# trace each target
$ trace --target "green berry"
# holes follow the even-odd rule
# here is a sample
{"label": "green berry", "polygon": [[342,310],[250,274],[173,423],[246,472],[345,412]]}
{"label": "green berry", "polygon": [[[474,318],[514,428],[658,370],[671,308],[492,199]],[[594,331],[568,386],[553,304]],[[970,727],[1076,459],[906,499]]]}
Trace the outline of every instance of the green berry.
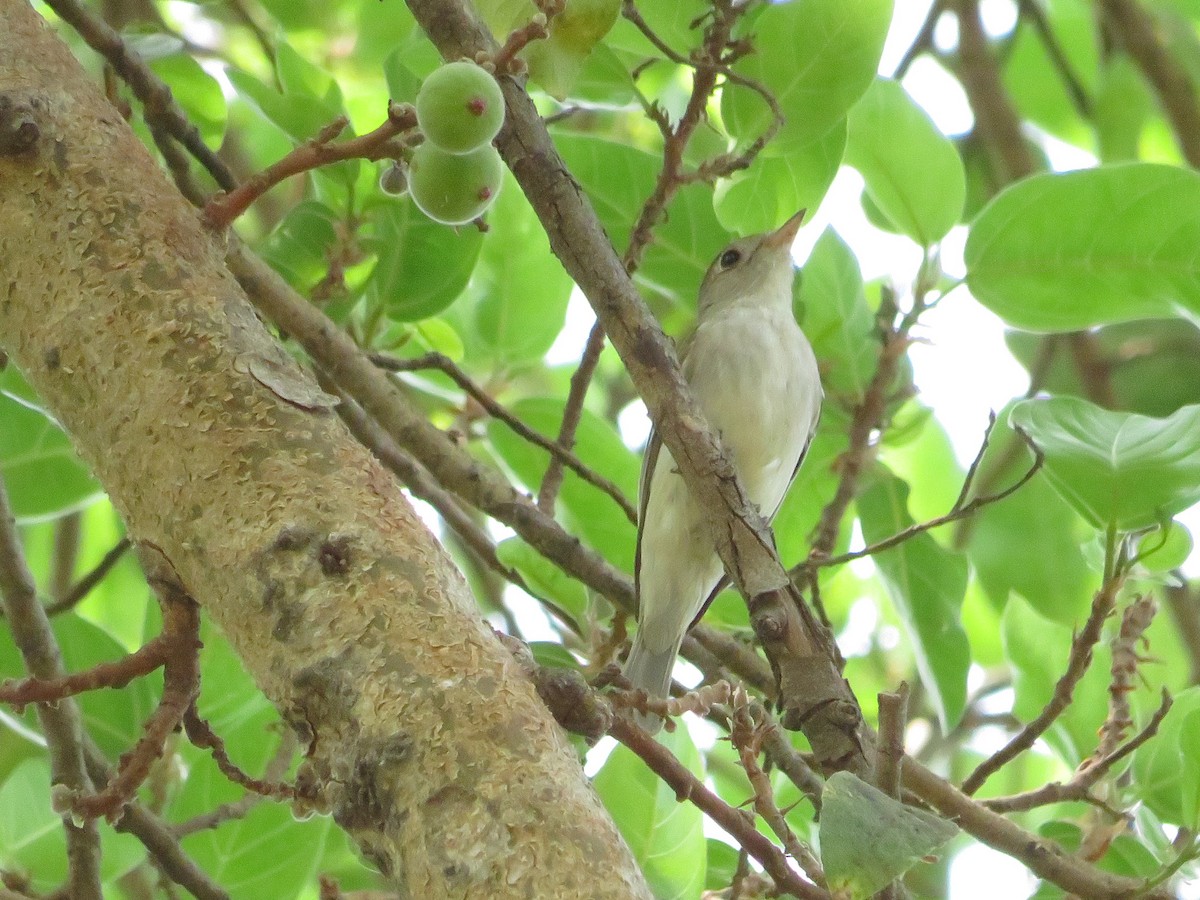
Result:
{"label": "green berry", "polygon": [[418,122],[428,141],[449,153],[465,154],[490,143],[502,126],[504,119],[504,100],[498,84],[488,72],[473,62],[459,61],[442,66],[425,79],[416,97],[416,109]]}
{"label": "green berry", "polygon": [[448,153],[427,141],[415,149],[410,163],[409,190],[418,207],[433,220],[449,225],[466,224],[481,215],[493,202],[500,188],[504,167],[498,153],[489,143],[465,155]]}
{"label": "green berry", "polygon": [[405,167],[399,162],[394,162],[380,174],[379,187],[384,193],[394,196],[404,195],[409,187]]}

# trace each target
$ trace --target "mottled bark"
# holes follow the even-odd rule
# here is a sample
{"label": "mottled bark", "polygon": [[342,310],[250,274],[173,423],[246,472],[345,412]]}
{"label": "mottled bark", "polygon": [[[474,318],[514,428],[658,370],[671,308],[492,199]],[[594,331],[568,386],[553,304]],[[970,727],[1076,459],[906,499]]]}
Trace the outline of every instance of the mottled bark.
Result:
{"label": "mottled bark", "polygon": [[23,0],[0,0],[0,327],[0,343],[63,424],[120,509],[135,540],[157,548],[235,647],[248,670],[310,749],[302,776],[319,790],[321,801],[404,894],[423,897],[648,897],[641,874],[581,772],[572,750],[518,668],[481,619],[462,576],[404,499],[395,480],[349,434],[319,390],[263,328],[225,267],[223,242],[208,232],[62,44]]}

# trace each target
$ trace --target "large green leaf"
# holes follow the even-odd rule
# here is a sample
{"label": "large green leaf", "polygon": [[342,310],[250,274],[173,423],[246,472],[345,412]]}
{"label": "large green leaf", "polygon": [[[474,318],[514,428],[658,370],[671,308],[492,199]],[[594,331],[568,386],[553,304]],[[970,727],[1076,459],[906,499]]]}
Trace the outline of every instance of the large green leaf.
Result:
{"label": "large green leaf", "polygon": [[960,830],[954,824],[929,812],[902,803],[847,772],[837,772],[828,779],[823,787],[820,823],[821,859],[829,887],[838,894],[859,900],[875,894],[950,841]]}
{"label": "large green leaf", "polygon": [[[970,520],[967,551],[981,585],[999,609],[1003,606],[1012,590],[1023,596],[1038,613],[1066,626],[1076,625],[1086,617],[1096,576],[1086,561],[1081,547],[1094,532],[1055,491],[1044,473],[1038,473],[1015,493],[996,503],[987,505]],[[1017,481],[1034,461],[1030,450],[1013,448],[1012,442],[1019,439],[1007,424],[1011,406],[1000,413],[979,471],[997,491]]]}
{"label": "large green leaf", "polygon": [[716,213],[722,225],[729,230],[743,234],[765,231],[775,228],[800,209],[815,210],[821,203],[838,170],[846,144],[846,120],[839,120],[825,132],[805,141],[792,144],[784,156],[760,155],[749,169],[719,182],[715,196]]}
{"label": "large green leaf", "polygon": [[[734,67],[739,74],[758,81],[773,93],[787,119],[775,152],[789,152],[793,143],[806,143],[823,134],[842,119],[875,77],[892,13],[892,0],[800,0],[790,3],[768,5],[746,25],[753,35],[754,52],[742,58]],[[772,119],[770,108],[759,94],[741,85],[730,84],[722,93],[722,114],[730,133],[741,142],[749,142],[765,131]]]}
{"label": "large green leaf", "polygon": [[964,251],[971,293],[1012,325],[1034,331],[1076,330],[1107,323],[1185,313],[1200,317],[1200,258],[1194,250],[1200,242],[1200,175],[1191,170],[1156,164],[1128,164],[1029,178],[1009,187],[984,208],[973,225]]}
{"label": "large green leaf", "polygon": [[1045,456],[1045,470],[1053,485],[1088,521],[1101,530],[1111,527],[1128,532],[1157,525],[1200,501],[1200,406],[1185,406],[1164,419],[1106,410],[1079,398],[1056,398],[1025,401],[1014,407],[1009,420],[1026,431]]}
{"label": "large green leaf", "polygon": [[489,214],[490,229],[482,246],[481,262],[476,283],[480,297],[475,309],[475,327],[486,345],[504,362],[540,358],[549,348],[562,328],[573,282],[549,248],[547,237],[519,186],[510,176]]}
{"label": "large green leaf", "polygon": [[[49,892],[60,886],[67,875],[68,860],[62,819],[51,808],[51,779],[48,762],[40,758],[26,760],[11,773],[0,788],[0,869],[28,874],[31,878],[30,888]],[[121,896],[116,880],[146,859],[145,849],[133,835],[116,833],[112,828],[100,826],[100,874],[105,896]]]}
{"label": "large green leaf", "polygon": [[874,334],[874,319],[867,303],[859,264],[852,251],[835,231],[828,229],[817,241],[796,283],[795,298],[798,319],[822,366],[822,381],[826,392],[851,406],[860,402],[874,374],[877,365],[878,343]]}
{"label": "large green leaf", "polygon": [[846,162],[858,170],[865,179],[867,194],[894,227],[923,246],[930,246],[944,237],[962,214],[966,187],[962,162],[953,144],[933,123],[927,114],[896,81],[877,78],[850,112]]}
{"label": "large green leaf", "polygon": [[[588,136],[556,135],[555,142],[573,176],[584,188],[617,251],[623,253],[645,202],[652,194],[661,164],[661,157],[622,143]],[[729,238],[713,213],[710,188],[694,183],[681,189],[669,205],[666,218],[655,231],[654,239],[646,249],[637,274],[639,280],[676,297],[689,297],[693,304],[701,280],[713,258]]]}
{"label": "large green leaf", "polygon": [[447,307],[461,294],[471,276],[484,238],[475,227],[453,229],[434,222],[421,213],[408,198],[381,204],[375,209],[373,235],[364,242],[379,258],[370,282],[370,290],[374,302],[381,304],[391,318],[406,321],[414,321],[435,315]]}
{"label": "large green leaf", "polygon": [[198,128],[205,143],[213,147],[219,146],[224,135],[227,111],[227,105],[219,82],[201,67],[197,60],[183,54],[173,54],[149,61],[149,66],[170,88],[172,94],[193,124]]}
{"label": "large green leaf", "polygon": [[[663,900],[697,898],[704,889],[707,853],[702,814],[697,807],[678,798],[673,789],[655,774],[628,748],[618,744],[594,780],[595,788],[642,868],[656,898]],[[700,756],[685,727],[659,738],[695,776],[704,778]]]}
{"label": "large green leaf", "polygon": [[[156,686],[153,678],[138,678],[120,690],[95,690],[82,693],[76,700],[82,712],[84,725],[99,747],[113,759],[131,748],[141,736],[143,724],[155,708],[161,688],[161,678]],[[71,673],[85,671],[102,662],[119,661],[127,651],[101,629],[72,612],[56,616],[53,621],[54,635],[61,649],[65,671]],[[25,673],[24,664],[6,628],[0,631],[0,679],[22,677]],[[38,728],[35,711],[32,707],[25,711],[26,722],[33,730]]]}
{"label": "large green leaf", "polygon": [[[928,533],[921,533],[893,548],[873,556],[910,639],[917,666],[944,729],[957,724],[966,702],[966,679],[971,660],[970,647],[960,621],[960,611],[967,584],[967,566],[965,558],[942,548]],[[908,509],[909,485],[880,466],[872,482],[857,501],[864,539],[869,544],[884,540],[914,523]]]}
{"label": "large green leaf", "polygon": [[1163,821],[1194,829],[1200,824],[1200,687],[1192,687],[1176,695],[1172,708],[1164,720],[1156,737],[1139,748],[1134,757],[1134,773],[1146,803]]}
{"label": "large green leaf", "polygon": [[539,597],[553,602],[579,622],[585,620],[588,604],[588,592],[585,586],[565,573],[521,538],[514,536],[499,543],[495,549],[499,560],[517,570],[531,590]]}
{"label": "large green leaf", "polygon": [[[567,470],[560,494],[560,502],[577,531],[613,564],[627,571],[632,571],[636,531],[627,516],[607,494]],[[585,408],[577,432],[576,453],[584,463],[616,484],[631,501],[636,495],[640,466],[637,456],[623,444],[613,427]],[[531,492],[536,492],[549,462],[549,454],[521,438],[499,420],[489,422],[488,436],[497,453]],[[561,425],[564,401],[557,398],[530,398],[511,405],[511,411],[528,426],[550,438],[556,437]]]}
{"label": "large green leaf", "polygon": [[33,391],[13,365],[0,373],[0,472],[14,513],[18,520],[50,517],[82,506],[100,496],[101,488],[77,456],[69,438],[59,425],[41,405]]}

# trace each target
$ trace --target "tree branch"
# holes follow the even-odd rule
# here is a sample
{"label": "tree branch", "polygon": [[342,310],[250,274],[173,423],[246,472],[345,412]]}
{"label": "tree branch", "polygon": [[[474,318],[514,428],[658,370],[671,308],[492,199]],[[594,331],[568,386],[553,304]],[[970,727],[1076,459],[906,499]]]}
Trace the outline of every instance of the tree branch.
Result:
{"label": "tree branch", "polygon": [[[36,586],[24,555],[6,490],[0,481],[0,595],[12,635],[27,669],[35,679],[55,680],[64,676],[61,654],[44,609],[37,597]],[[93,787],[83,758],[82,721],[78,707],[71,699],[53,704],[38,704],[37,711],[49,752],[52,782],[70,791],[89,792]],[[68,880],[71,896],[85,900],[102,898],[100,871],[100,843],[97,827],[91,820],[75,825],[70,814],[63,814],[62,822],[66,837],[68,857]]]}
{"label": "tree branch", "polygon": [[[790,581],[777,557],[769,530],[745,495],[734,470],[686,386],[673,349],[630,280],[588,202],[569,175],[526,91],[511,78],[500,78],[507,105],[506,123],[496,143],[546,229],[552,249],[588,298],[650,412],[690,491],[706,514],[710,536],[735,584],[750,602],[753,623],[786,687],[781,697],[786,727],[802,727],[823,765],[867,772],[870,767],[861,732],[862,712],[835,664],[832,640],[810,614],[798,608],[789,593]],[[494,41],[474,13],[455,0],[408,0],[414,15],[446,59],[493,51]]]}
{"label": "tree branch", "polygon": [[1197,103],[1196,89],[1184,68],[1173,59],[1163,43],[1152,14],[1134,0],[1102,0],[1099,4],[1114,37],[1127,51],[1153,86],[1174,132],[1183,155],[1191,166],[1200,168],[1200,107]]}

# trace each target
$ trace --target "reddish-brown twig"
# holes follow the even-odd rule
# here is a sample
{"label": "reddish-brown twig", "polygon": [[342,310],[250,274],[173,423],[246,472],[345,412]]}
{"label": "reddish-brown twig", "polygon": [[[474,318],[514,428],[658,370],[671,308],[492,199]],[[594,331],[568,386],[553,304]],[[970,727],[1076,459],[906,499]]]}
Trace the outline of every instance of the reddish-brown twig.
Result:
{"label": "reddish-brown twig", "polygon": [[751,715],[748,700],[744,690],[738,690],[733,699],[733,726],[730,733],[731,740],[739,755],[739,759],[754,792],[753,802],[755,810],[763,819],[782,843],[788,854],[797,862],[812,881],[821,887],[825,886],[823,869],[810,848],[796,837],[775,801],[770,778],[758,761],[767,732],[778,727],[775,723],[755,722]]}
{"label": "reddish-brown twig", "polygon": [[323,166],[349,159],[379,160],[398,156],[403,148],[392,139],[417,126],[416,114],[412,106],[391,101],[388,106],[387,117],[381,125],[369,133],[338,142],[334,139],[349,125],[344,116],[329,124],[314,138],[297,147],[280,160],[226,193],[213,198],[205,205],[204,218],[209,226],[218,230],[226,228],[243,213],[257,199],[277,184],[289,177]]}
{"label": "reddish-brown twig", "polygon": [[1051,699],[1039,714],[1002,748],[978,766],[963,783],[962,790],[967,795],[974,794],[989,777],[1035,742],[1070,704],[1075,688],[1090,666],[1093,648],[1099,640],[1103,623],[1111,613],[1119,590],[1124,581],[1123,577],[1110,577],[1095,595],[1089,617],[1082,628],[1073,638],[1069,655],[1067,668],[1056,684]]}

